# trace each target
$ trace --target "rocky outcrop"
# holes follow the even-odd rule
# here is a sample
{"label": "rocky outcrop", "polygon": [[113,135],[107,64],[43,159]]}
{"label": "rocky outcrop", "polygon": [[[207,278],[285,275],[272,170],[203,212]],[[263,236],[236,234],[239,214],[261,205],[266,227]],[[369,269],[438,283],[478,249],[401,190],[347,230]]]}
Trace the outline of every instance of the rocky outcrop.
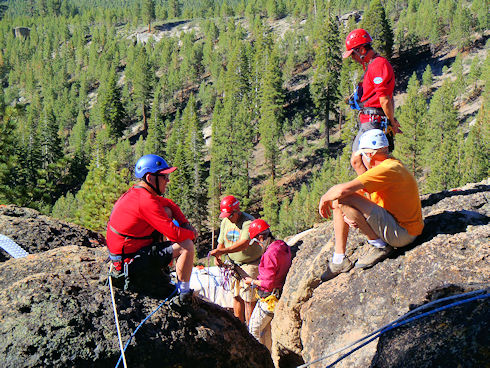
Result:
{"label": "rocky outcrop", "polygon": [[[418,368],[449,367],[458,366],[458,362],[465,367],[486,367],[490,361],[490,353],[488,349],[490,322],[490,302],[488,298],[484,300],[474,300],[468,303],[460,304],[443,311],[425,317],[411,324],[390,331],[380,337],[376,354],[370,367],[385,368]],[[439,298],[453,292],[465,292],[469,290],[456,287],[438,291],[434,297]],[[453,300],[450,302],[456,304],[463,300]]]}
{"label": "rocky outcrop", "polygon": [[[94,247],[104,244],[105,240],[101,235],[97,233],[76,225],[57,220],[41,214],[37,211],[32,209],[19,207],[12,205],[8,205],[0,207],[0,233],[10,238],[14,241],[29,253],[37,253],[67,245],[76,245],[86,247]],[[0,263],[11,257],[0,251]]]}
{"label": "rocky outcrop", "polygon": [[[69,245],[17,259],[10,259],[0,264],[0,360],[5,367],[114,367],[120,355],[116,328],[107,279],[106,249],[102,247],[92,248],[74,245]],[[140,328],[126,351],[128,367],[272,367],[272,361],[266,348],[257,342],[240,322],[228,312],[213,304],[200,301],[190,306],[180,307],[166,303]],[[148,295],[126,292],[116,289],[116,301],[123,342],[127,341],[139,323],[161,303],[163,299]]]}
{"label": "rocky outcrop", "polygon": [[[272,323],[273,337],[273,358],[278,367],[291,367],[321,357],[358,339],[405,314],[415,305],[421,305],[430,300],[436,289],[454,293],[454,284],[459,292],[477,287],[488,287],[490,272],[490,224],[490,186],[487,181],[454,190],[424,196],[422,200],[425,229],[413,244],[398,250],[386,260],[367,270],[354,269],[321,285],[319,280],[333,251],[333,229],[331,223],[325,223],[305,233],[297,242],[299,249],[290,271]],[[377,348],[377,339],[339,363],[338,367],[398,366],[386,356],[401,354],[407,359],[413,355],[402,353],[398,350],[389,351],[390,344],[380,345],[377,360],[373,361]],[[365,237],[353,230],[349,236],[347,253],[354,261],[366,250]],[[458,330],[461,335],[475,333],[467,339],[478,342],[477,346],[468,350],[483,349],[490,343],[488,335],[477,341],[478,330],[467,326],[464,330]],[[465,339],[460,339],[462,345],[447,343],[447,349],[453,352],[453,363],[469,355],[463,353]],[[438,345],[438,354],[420,354],[434,366],[445,366],[436,360],[445,355],[444,341]],[[413,338],[415,349],[421,349],[426,342],[415,332],[411,332],[420,339]],[[474,326],[484,317],[475,309],[475,319],[469,324]],[[458,328],[457,317],[449,327]],[[450,338],[450,334],[434,334],[434,336]],[[323,362],[323,366],[335,359],[338,355]],[[405,360],[405,366],[418,366]],[[438,324],[433,321],[432,328]]]}

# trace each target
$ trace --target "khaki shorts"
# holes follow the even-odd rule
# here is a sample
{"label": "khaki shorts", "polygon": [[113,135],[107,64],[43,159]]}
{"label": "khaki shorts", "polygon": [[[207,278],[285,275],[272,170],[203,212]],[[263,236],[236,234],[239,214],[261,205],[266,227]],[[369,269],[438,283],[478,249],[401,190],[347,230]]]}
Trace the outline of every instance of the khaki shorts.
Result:
{"label": "khaki shorts", "polygon": [[366,220],[376,234],[388,244],[396,248],[405,246],[411,243],[415,240],[416,236],[409,234],[406,229],[400,226],[392,215],[382,207],[376,205],[373,208],[369,216]]}
{"label": "khaki shorts", "polygon": [[[257,300],[255,296],[255,292],[253,292],[251,286],[244,283],[243,280],[238,280],[233,277],[231,287],[234,292],[234,297],[240,296],[245,302],[254,302]],[[251,278],[256,279],[259,273],[258,266],[260,262],[260,257],[258,260],[252,263],[239,265]]]}

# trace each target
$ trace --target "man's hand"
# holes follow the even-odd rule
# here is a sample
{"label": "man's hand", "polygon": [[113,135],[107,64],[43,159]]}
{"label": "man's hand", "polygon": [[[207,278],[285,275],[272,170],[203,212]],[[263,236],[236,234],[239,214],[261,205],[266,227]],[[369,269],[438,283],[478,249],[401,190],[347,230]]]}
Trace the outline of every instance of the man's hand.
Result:
{"label": "man's hand", "polygon": [[254,280],[250,277],[247,277],[243,280],[247,285],[251,285],[253,281]]}
{"label": "man's hand", "polygon": [[221,257],[216,257],[214,260],[214,262],[215,266],[222,267],[223,265],[223,260],[222,262]]}
{"label": "man's hand", "polygon": [[395,117],[392,121],[391,119],[391,124],[394,134],[401,133],[403,133],[401,129],[400,128],[400,124],[396,118]]}
{"label": "man's hand", "polygon": [[331,212],[333,208],[332,205],[332,201],[327,199],[325,199],[325,195],[324,194],[321,198],[319,205],[319,213],[323,218],[327,218],[331,216]]}
{"label": "man's hand", "polygon": [[358,224],[354,221],[349,219],[349,218],[344,215],[344,218],[343,216],[344,221],[349,227],[354,228],[358,228]]}
{"label": "man's hand", "polygon": [[208,254],[211,256],[213,256],[217,258],[221,257],[221,256],[227,252],[224,251],[226,250],[221,248],[217,248],[213,250]]}

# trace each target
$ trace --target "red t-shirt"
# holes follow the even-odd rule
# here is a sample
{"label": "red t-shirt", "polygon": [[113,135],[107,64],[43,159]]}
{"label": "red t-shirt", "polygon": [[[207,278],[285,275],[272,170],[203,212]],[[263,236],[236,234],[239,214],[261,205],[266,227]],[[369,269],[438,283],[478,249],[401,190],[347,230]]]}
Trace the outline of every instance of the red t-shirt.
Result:
{"label": "red t-shirt", "polygon": [[133,253],[145,246],[149,245],[154,241],[151,239],[131,239],[117,234],[110,229],[110,225],[121,234],[137,237],[143,237],[151,235],[155,230],[167,237],[171,242],[180,242],[187,239],[194,240],[194,232],[175,225],[165,212],[164,207],[170,208],[174,218],[180,225],[188,223],[188,221],[178,206],[172,200],[151,194],[145,188],[133,187],[123,194],[115,204],[111,214],[107,230],[106,240],[110,252],[114,254],[122,254],[123,249],[125,254]]}
{"label": "red t-shirt", "polygon": [[[364,107],[373,107],[380,108],[381,106],[379,98],[385,96],[392,98],[395,84],[395,78],[392,66],[391,65],[386,58],[378,56],[368,65],[367,70],[364,76],[362,85],[363,89],[363,94],[361,100]],[[361,114],[361,122],[365,122],[363,118],[363,114]]]}

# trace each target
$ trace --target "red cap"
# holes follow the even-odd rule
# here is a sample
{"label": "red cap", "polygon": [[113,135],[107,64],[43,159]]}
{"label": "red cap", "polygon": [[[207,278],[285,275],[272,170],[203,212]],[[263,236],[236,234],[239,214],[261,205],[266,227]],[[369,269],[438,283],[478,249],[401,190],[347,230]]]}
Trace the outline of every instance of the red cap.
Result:
{"label": "red cap", "polygon": [[220,210],[221,212],[219,217],[221,218],[225,218],[229,217],[232,213],[237,211],[241,208],[239,206],[239,202],[234,196],[230,195],[223,198],[220,203]]}
{"label": "red cap", "polygon": [[251,244],[256,241],[257,241],[256,236],[262,232],[270,228],[270,225],[265,221],[261,219],[257,219],[253,221],[252,222],[249,227],[249,235],[251,239],[250,244]]}
{"label": "red cap", "polygon": [[343,58],[348,58],[352,53],[354,48],[358,47],[365,44],[372,42],[372,38],[366,30],[360,28],[354,30],[350,32],[346,38],[345,44],[347,51],[343,53]]}

